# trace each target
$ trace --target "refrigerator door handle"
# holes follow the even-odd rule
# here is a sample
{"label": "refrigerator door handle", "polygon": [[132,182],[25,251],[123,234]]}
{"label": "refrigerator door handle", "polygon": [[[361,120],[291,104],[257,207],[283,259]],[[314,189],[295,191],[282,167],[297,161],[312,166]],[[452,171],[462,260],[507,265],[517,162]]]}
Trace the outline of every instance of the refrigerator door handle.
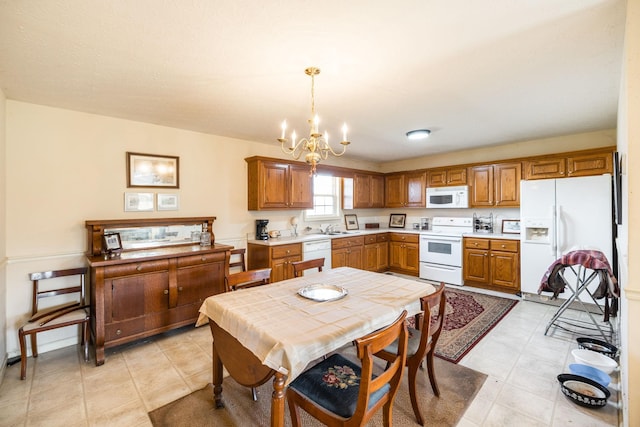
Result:
{"label": "refrigerator door handle", "polygon": [[552,204],[551,210],[552,210],[551,233],[551,255],[557,258],[557,228],[556,230],[557,224],[557,213],[556,206]]}
{"label": "refrigerator door handle", "polygon": [[563,206],[559,205],[556,207],[557,213],[556,243],[558,250],[558,258],[563,252],[563,245],[564,247],[563,241],[564,241],[563,237],[565,228],[563,222],[563,214],[562,207]]}

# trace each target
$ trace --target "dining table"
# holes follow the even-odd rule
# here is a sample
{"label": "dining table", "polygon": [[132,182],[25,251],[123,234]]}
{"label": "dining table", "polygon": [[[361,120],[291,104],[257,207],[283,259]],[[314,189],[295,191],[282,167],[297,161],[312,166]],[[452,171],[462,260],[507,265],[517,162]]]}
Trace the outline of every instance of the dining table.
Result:
{"label": "dining table", "polygon": [[305,370],[309,364],[365,335],[391,324],[405,309],[409,317],[421,312],[419,297],[435,292],[435,286],[424,281],[346,267],[340,267],[315,274],[286,280],[266,285],[219,294],[206,298],[201,307],[197,326],[209,324],[213,338],[213,349],[212,353],[214,401],[217,408],[225,407],[222,395],[223,367],[241,386],[256,387],[273,378],[270,426],[284,426],[286,386]]}

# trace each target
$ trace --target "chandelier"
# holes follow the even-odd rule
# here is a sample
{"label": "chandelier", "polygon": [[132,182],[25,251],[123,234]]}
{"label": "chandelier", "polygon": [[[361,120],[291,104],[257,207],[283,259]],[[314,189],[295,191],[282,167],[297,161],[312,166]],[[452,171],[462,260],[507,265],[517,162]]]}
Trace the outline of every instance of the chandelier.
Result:
{"label": "chandelier", "polygon": [[284,153],[292,155],[294,159],[298,160],[304,155],[305,162],[311,165],[310,175],[316,175],[316,165],[322,160],[326,160],[330,154],[338,157],[343,155],[346,150],[346,146],[350,144],[347,138],[347,127],[345,123],[342,128],[342,140],[340,143],[343,147],[341,152],[337,153],[329,144],[329,137],[328,132],[320,133],[318,129],[319,122],[319,118],[315,111],[314,77],[320,73],[320,69],[313,67],[306,68],[304,73],[311,77],[311,117],[308,121],[310,129],[309,136],[296,141],[296,131],[292,132],[290,141],[285,136],[287,125],[286,120],[281,124],[282,134],[278,140]]}

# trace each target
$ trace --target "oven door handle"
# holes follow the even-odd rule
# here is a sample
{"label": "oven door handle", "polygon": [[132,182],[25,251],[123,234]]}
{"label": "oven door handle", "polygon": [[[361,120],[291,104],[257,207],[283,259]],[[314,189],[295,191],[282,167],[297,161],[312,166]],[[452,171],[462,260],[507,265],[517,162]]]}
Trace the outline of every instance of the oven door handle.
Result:
{"label": "oven door handle", "polygon": [[451,238],[442,237],[436,238],[427,237],[423,237],[422,236],[421,241],[428,242],[449,242],[458,243],[462,241],[462,239],[453,237]]}
{"label": "oven door handle", "polygon": [[455,271],[461,267],[457,266],[459,267],[453,266],[448,266],[436,264],[429,263],[427,264],[430,269],[437,270],[446,271],[448,272]]}

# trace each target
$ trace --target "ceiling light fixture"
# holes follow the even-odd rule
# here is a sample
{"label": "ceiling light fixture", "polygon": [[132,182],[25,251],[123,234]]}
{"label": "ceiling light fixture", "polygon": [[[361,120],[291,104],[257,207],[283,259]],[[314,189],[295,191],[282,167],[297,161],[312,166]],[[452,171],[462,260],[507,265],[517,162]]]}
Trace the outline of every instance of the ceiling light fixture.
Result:
{"label": "ceiling light fixture", "polygon": [[416,130],[413,130],[406,133],[407,138],[411,140],[420,140],[428,138],[431,132],[430,130],[426,129],[420,129]]}
{"label": "ceiling light fixture", "polygon": [[310,129],[309,136],[296,142],[296,134],[295,129],[292,133],[291,140],[285,138],[287,125],[286,120],[282,122],[281,128],[282,132],[281,137],[277,139],[281,144],[282,151],[293,156],[297,161],[304,153],[304,158],[307,163],[311,165],[310,175],[316,175],[316,165],[322,160],[326,160],[330,153],[338,157],[343,155],[346,151],[346,146],[350,144],[347,138],[347,127],[345,123],[342,128],[342,140],[340,143],[343,147],[342,151],[338,153],[333,150],[328,142],[329,137],[327,132],[325,131],[324,135],[318,131],[319,118],[315,111],[314,77],[320,73],[320,69],[313,67],[306,68],[304,73],[311,77],[311,117],[308,121]]}

